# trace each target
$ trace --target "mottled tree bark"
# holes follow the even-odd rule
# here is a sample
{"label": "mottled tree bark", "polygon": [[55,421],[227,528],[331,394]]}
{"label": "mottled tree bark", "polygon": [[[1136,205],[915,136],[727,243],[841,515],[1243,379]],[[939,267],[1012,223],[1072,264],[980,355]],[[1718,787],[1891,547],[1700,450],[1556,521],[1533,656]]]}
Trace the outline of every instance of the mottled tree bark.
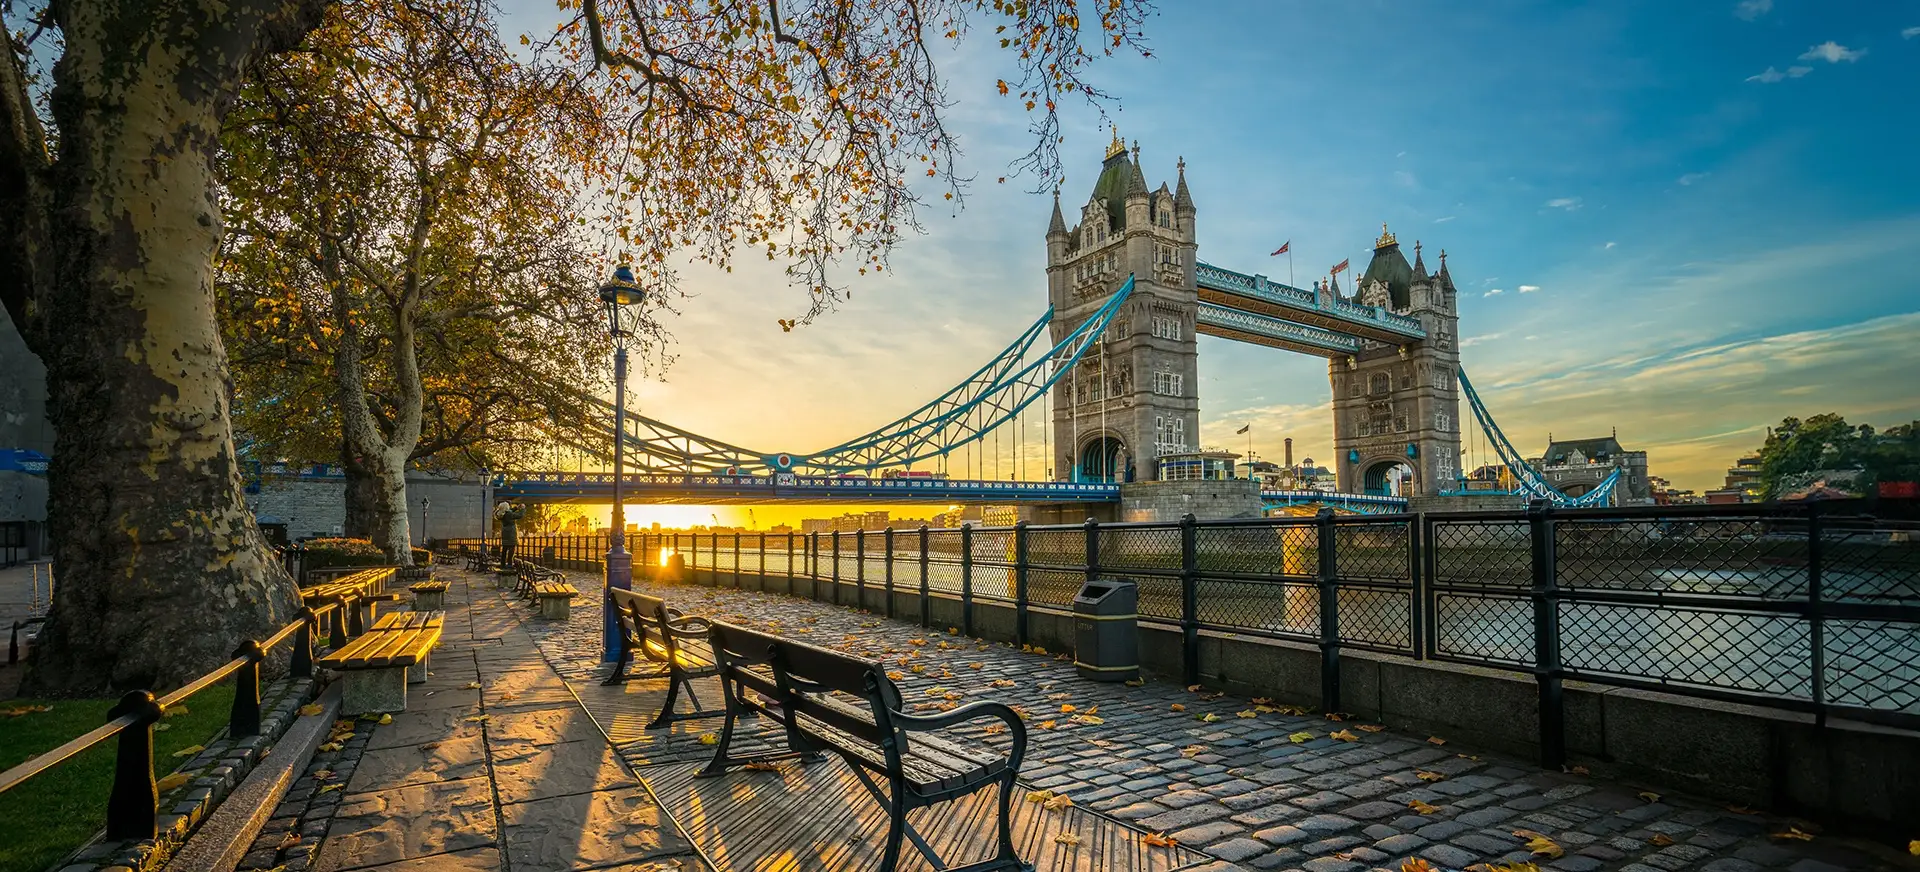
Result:
{"label": "mottled tree bark", "polygon": [[23,172],[44,181],[39,195],[8,207],[46,216],[41,234],[15,220],[5,243],[26,272],[5,277],[7,302],[26,311],[30,341],[48,366],[48,412],[58,437],[50,468],[49,521],[61,584],[22,685],[31,694],[71,694],[177,686],[228,659],[238,642],[267,635],[293,618],[299,595],[268,549],[245,504],[228,415],[227,364],[215,318],[211,276],[222,226],[211,171],[223,111],[253,56],[292,46],[317,22],[325,0],[69,0],[51,5],[66,48],[54,71],[51,111],[59,135],[56,155],[26,138],[19,59],[7,59],[9,157],[40,161]]}
{"label": "mottled tree bark", "polygon": [[346,483],[343,493],[344,505],[343,535],[352,538],[371,538],[378,523],[376,512],[380,496],[380,484],[377,477],[360,455],[343,441],[341,456]]}

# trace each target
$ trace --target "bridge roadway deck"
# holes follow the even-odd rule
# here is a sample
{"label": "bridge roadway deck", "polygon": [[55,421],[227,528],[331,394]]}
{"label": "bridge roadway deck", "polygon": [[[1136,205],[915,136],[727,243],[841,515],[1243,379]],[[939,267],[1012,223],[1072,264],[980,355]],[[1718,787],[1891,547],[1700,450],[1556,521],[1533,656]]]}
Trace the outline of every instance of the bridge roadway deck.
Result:
{"label": "bridge roadway deck", "polygon": [[[1315,715],[1255,710],[1252,700],[1189,690],[1159,680],[1137,688],[1086,681],[1054,656],[1020,652],[832,605],[770,593],[636,583],[692,613],[714,615],[902,664],[902,691],[924,708],[957,693],[960,703],[986,698],[1021,705],[1029,712],[1030,751],[1023,776],[1030,789],[1065,793],[1079,809],[1172,837],[1221,861],[1220,867],[1345,872],[1399,868],[1416,856],[1440,870],[1527,859],[1562,872],[1683,870],[1829,872],[1845,869],[1900,868],[1905,860],[1889,847],[1823,836],[1804,842],[1770,836],[1802,823],[1686,798],[1641,796],[1649,788],[1582,774],[1544,771],[1528,763],[1355,722],[1334,723]],[[597,602],[578,606],[569,624],[532,627],[540,648],[574,687],[624,755],[662,796],[680,796],[684,760],[705,758],[697,736],[716,725],[682,724],[658,733],[640,728],[653,709],[644,689],[599,690]],[[1557,860],[1528,856],[1520,830],[1546,834],[1567,853]],[[1165,868],[1121,863],[1103,869]],[[1071,720],[1097,710],[1096,722]],[[1353,741],[1330,738],[1344,728]],[[704,847],[700,826],[688,825]],[[843,868],[802,863],[795,868]]]}

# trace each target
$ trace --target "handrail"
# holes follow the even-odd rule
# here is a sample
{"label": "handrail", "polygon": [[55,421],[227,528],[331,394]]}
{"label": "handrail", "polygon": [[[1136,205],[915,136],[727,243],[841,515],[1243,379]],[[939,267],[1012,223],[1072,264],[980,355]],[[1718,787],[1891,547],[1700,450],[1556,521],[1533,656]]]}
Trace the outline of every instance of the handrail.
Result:
{"label": "handrail", "polygon": [[170,708],[228,677],[239,676],[228,728],[230,737],[257,735],[260,730],[258,668],[266,653],[292,638],[297,638],[289,673],[298,679],[312,676],[312,637],[320,619],[345,607],[340,601],[317,606],[302,606],[297,619],[283,626],[262,642],[242,641],[232,659],[157,699],[145,690],[127,692],[110,712],[114,716],[107,723],[0,773],[0,795],[110,739],[121,738],[120,760],[108,801],[107,838],[112,839],[150,839],[156,837],[157,797],[153,789],[152,730],[132,734],[128,728],[149,727]]}

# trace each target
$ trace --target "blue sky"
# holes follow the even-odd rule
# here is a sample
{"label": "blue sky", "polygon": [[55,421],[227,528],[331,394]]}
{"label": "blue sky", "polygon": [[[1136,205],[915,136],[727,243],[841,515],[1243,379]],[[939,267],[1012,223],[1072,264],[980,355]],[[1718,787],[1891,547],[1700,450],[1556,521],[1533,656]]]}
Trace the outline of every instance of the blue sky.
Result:
{"label": "blue sky", "polygon": [[[1141,147],[1150,186],[1173,178],[1175,158],[1186,157],[1203,261],[1286,280],[1287,262],[1266,253],[1291,239],[1300,285],[1349,256],[1358,268],[1384,220],[1406,244],[1424,240],[1430,268],[1443,247],[1461,291],[1463,361],[1505,430],[1524,451],[1539,452],[1548,437],[1600,436],[1617,427],[1624,445],[1649,451],[1652,471],[1693,489],[1717,486],[1720,472],[1782,416],[1832,411],[1884,426],[1920,417],[1920,125],[1911,94],[1920,77],[1920,0],[1686,0],[1682,2],[1192,2],[1165,2],[1147,28],[1155,57],[1106,64],[1094,76],[1123,100],[1114,119]],[[854,298],[836,314],[788,335],[774,324],[801,304],[770,265],[745,261],[733,274],[687,269],[672,368],[635,386],[643,413],[756,449],[810,451],[868,430],[936,395],[1003,346],[1044,307],[1044,234],[1049,202],[1018,181],[991,184],[1029,144],[1020,108],[993,91],[1006,59],[975,43],[946,57],[966,171],[981,179],[962,211],[930,211],[927,234],[902,245],[886,278],[854,280]],[[1276,459],[1287,435],[1300,455],[1330,455],[1331,428],[1324,361],[1201,338],[1202,442],[1245,448],[1233,430],[1252,422],[1255,450]],[[1069,108],[1065,201],[1085,198],[1108,137],[1093,113]]]}

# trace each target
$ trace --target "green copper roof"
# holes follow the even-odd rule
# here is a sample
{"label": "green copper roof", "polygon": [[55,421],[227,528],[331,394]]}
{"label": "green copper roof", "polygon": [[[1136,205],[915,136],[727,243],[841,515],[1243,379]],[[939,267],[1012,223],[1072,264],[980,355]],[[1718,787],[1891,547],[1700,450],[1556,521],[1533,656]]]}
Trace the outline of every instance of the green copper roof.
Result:
{"label": "green copper roof", "polygon": [[1133,173],[1132,165],[1125,151],[1106,159],[1092,194],[1094,198],[1106,198],[1113,229],[1118,230],[1125,226],[1125,201]]}
{"label": "green copper roof", "polygon": [[1385,283],[1388,287],[1394,309],[1406,309],[1410,304],[1410,291],[1413,272],[1412,268],[1400,250],[1398,244],[1394,242],[1375,250],[1374,255],[1362,277],[1359,287],[1363,289],[1376,280]]}

